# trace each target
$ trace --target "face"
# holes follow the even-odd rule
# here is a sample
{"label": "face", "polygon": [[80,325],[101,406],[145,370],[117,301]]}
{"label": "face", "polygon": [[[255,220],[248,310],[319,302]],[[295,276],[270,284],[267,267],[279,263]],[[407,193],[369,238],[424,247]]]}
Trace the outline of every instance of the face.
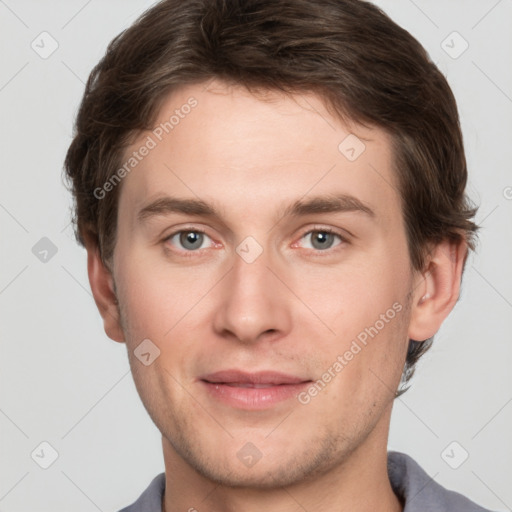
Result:
{"label": "face", "polygon": [[393,397],[400,379],[407,347],[413,279],[388,135],[381,130],[346,125],[328,113],[320,98],[310,93],[291,97],[272,92],[256,97],[244,89],[214,82],[186,87],[170,96],[161,109],[155,130],[144,133],[128,150],[126,160],[137,150],[137,163],[123,180],[118,213],[118,232],[113,261],[113,276],[121,313],[121,323],[136,385],[147,410],[162,433],[166,455],[182,461],[209,479],[232,485],[284,486],[340,467],[352,454],[385,446]]}

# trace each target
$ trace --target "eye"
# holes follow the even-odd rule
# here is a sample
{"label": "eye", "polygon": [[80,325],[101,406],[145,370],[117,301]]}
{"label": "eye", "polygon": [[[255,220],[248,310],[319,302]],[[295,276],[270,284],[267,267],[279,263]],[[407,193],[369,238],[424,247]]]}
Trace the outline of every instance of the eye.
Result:
{"label": "eye", "polygon": [[203,232],[195,229],[193,230],[185,230],[179,231],[168,236],[165,240],[170,242],[174,246],[187,251],[194,251],[208,247],[208,239],[211,243],[210,237]]}
{"label": "eye", "polygon": [[346,240],[340,235],[336,233],[331,230],[327,229],[319,229],[310,231],[304,234],[301,240],[306,240],[306,248],[309,248],[321,251],[326,250],[339,245]]}

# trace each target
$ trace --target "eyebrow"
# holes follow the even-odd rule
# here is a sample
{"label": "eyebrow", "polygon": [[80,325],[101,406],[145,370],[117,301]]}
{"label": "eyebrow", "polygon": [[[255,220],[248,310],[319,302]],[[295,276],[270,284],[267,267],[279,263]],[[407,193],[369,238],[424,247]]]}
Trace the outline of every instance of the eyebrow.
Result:
{"label": "eyebrow", "polygon": [[[305,216],[310,214],[348,212],[359,212],[371,217],[375,217],[375,213],[372,209],[357,198],[353,196],[345,194],[318,196],[305,201],[300,199],[287,207],[284,211],[282,217],[290,216],[295,217]],[[138,221],[142,223],[156,216],[164,216],[168,214],[175,213],[197,216],[212,217],[220,217],[220,215],[212,205],[199,199],[185,199],[168,196],[164,196],[157,199],[145,206],[138,212],[137,217]]]}

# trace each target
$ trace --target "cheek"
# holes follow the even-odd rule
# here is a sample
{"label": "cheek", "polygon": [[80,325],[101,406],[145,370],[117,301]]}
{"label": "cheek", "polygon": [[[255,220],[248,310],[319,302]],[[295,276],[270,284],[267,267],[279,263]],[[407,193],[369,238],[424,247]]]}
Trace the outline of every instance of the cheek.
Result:
{"label": "cheek", "polygon": [[[330,372],[334,386],[328,385],[333,401],[340,393],[347,394],[357,401],[363,396],[368,400],[372,400],[372,392],[384,397],[394,393],[393,388],[400,378],[408,342],[407,329],[410,314],[407,299],[411,277],[409,271],[407,253],[388,251],[383,249],[363,258],[354,258],[350,265],[340,266],[336,271],[326,268],[302,281],[300,293],[311,298],[310,304],[316,315],[328,325],[332,332],[316,337],[315,350],[322,354],[322,366],[316,369],[321,373]],[[311,334],[312,324],[304,318],[301,329]]]}
{"label": "cheek", "polygon": [[118,274],[124,277],[118,286],[119,299],[122,306],[123,320],[125,326],[128,330],[127,343],[134,343],[140,339],[148,338],[158,343],[172,326],[174,317],[179,313],[179,287],[175,285],[171,288],[159,268],[151,267],[135,259],[129,261],[125,259],[120,261]]}
{"label": "cheek", "polygon": [[302,273],[295,278],[293,285],[298,297],[302,299],[317,316],[333,331],[333,335],[344,338],[354,336],[379,321],[381,314],[387,317],[383,320],[394,319],[396,311],[392,308],[395,303],[402,304],[408,289],[409,276],[404,273],[405,264],[395,264],[393,259],[368,258],[367,262],[358,260],[357,264],[341,265],[336,268],[324,268]]}
{"label": "cheek", "polygon": [[377,418],[380,413],[393,399],[401,377],[407,344],[407,310],[404,308],[384,325],[374,321],[365,328],[352,330],[358,334],[338,337],[336,350],[331,347],[331,357],[323,369],[324,373],[322,379],[332,373],[336,375],[320,394],[325,393],[324,407],[330,408],[343,418],[348,417],[356,424]]}
{"label": "cheek", "polygon": [[119,256],[117,263],[117,274],[121,276],[119,290],[126,307],[130,319],[142,322],[145,318],[150,325],[155,326],[155,319],[159,319],[158,325],[166,321],[166,317],[173,315],[189,288],[186,283],[192,280],[183,272],[172,271],[165,263],[164,257],[152,258],[148,255],[138,255],[136,251],[129,256]]}

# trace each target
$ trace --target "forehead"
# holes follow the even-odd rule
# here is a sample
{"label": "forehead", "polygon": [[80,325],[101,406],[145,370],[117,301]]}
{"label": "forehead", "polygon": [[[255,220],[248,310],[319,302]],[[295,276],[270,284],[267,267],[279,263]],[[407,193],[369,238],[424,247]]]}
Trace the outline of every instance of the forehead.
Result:
{"label": "forehead", "polygon": [[278,208],[310,193],[338,192],[352,195],[367,203],[372,203],[377,211],[397,204],[398,195],[393,172],[390,137],[381,129],[364,127],[354,123],[348,125],[328,112],[321,98],[313,93],[287,95],[278,91],[266,91],[255,94],[240,86],[228,86],[220,81],[185,86],[170,94],[162,104],[152,130],[142,133],[126,152],[124,160],[135,159],[135,166],[124,179],[119,207],[135,211],[163,193],[196,198],[221,205],[226,209],[237,206],[252,214],[264,205],[266,210],[274,206]]}

